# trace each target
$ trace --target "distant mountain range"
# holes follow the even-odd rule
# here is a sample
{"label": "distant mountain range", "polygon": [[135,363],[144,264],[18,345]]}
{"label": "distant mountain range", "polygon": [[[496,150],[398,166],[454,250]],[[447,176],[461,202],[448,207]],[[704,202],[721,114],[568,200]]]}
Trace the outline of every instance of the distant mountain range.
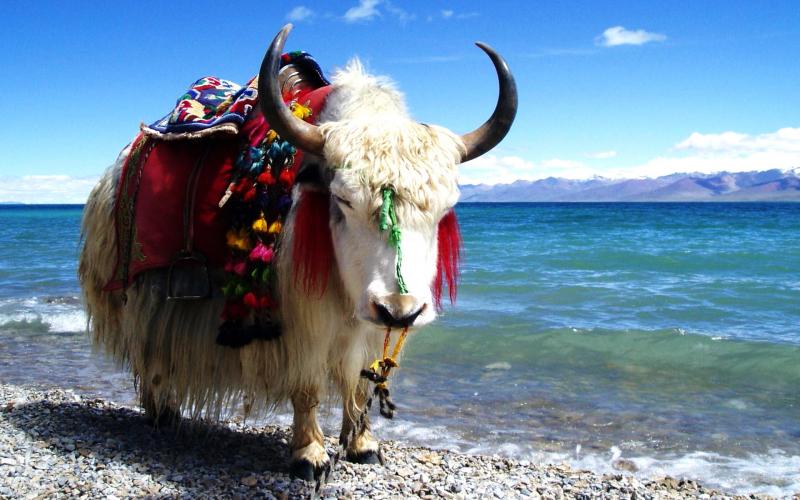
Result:
{"label": "distant mountain range", "polygon": [[717,202],[732,201],[800,201],[800,168],[786,171],[775,169],[756,172],[701,174],[676,174],[655,178],[625,179],[609,179],[597,177],[585,180],[574,180],[551,177],[535,181],[517,181],[513,183],[496,185],[476,184],[461,185],[461,202],[678,202],[713,201]]}

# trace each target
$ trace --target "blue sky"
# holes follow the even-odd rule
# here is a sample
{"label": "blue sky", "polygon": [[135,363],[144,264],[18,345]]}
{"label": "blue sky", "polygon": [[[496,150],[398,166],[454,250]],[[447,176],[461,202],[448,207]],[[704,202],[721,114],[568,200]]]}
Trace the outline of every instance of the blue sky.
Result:
{"label": "blue sky", "polygon": [[286,48],[310,51],[328,72],[357,54],[373,72],[391,76],[407,96],[409,107],[420,121],[438,123],[457,132],[468,132],[489,116],[496,97],[495,77],[488,59],[472,44],[477,39],[491,44],[506,57],[517,79],[521,102],[516,123],[506,140],[488,155],[461,167],[461,181],[491,183],[556,176],[577,178],[654,176],[677,172],[800,167],[800,7],[796,1],[744,2],[691,1],[649,2],[471,2],[356,0],[341,2],[294,1],[275,7],[276,2],[258,2],[221,8],[219,2],[17,2],[4,4],[4,26],[0,33],[0,69],[7,94],[5,119],[0,122],[0,201],[83,201],[90,186],[134,135],[140,122],[151,122],[165,114],[188,85],[200,76],[215,75],[243,83],[256,73],[267,44],[286,21],[296,24]]}

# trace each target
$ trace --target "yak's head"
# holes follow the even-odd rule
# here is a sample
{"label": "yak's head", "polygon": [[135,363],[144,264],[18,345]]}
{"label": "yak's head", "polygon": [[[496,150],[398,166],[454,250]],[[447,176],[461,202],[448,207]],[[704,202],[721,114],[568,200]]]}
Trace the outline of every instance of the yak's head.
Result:
{"label": "yak's head", "polygon": [[477,44],[491,57],[501,86],[496,109],[487,122],[474,131],[461,137],[441,127],[417,123],[408,116],[402,97],[387,80],[365,74],[357,60],[335,75],[332,88],[315,126],[293,116],[284,103],[277,77],[282,50],[291,25],[287,25],[276,37],[264,58],[259,78],[259,93],[262,112],[274,130],[308,154],[299,174],[295,196],[292,252],[295,274],[309,292],[325,288],[333,261],[358,318],[382,327],[417,327],[432,322],[440,305],[442,290],[446,281],[450,299],[454,300],[460,242],[453,206],[458,201],[457,165],[491,150],[507,133],[515,116],[517,104],[516,86],[504,60],[487,45]]}

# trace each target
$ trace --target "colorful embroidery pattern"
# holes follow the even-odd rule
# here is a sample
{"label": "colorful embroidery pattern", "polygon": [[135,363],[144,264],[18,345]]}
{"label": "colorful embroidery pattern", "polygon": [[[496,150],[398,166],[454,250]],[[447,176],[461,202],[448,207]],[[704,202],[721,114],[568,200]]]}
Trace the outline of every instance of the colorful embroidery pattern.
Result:
{"label": "colorful embroidery pattern", "polygon": [[[235,133],[244,123],[257,102],[256,78],[251,79],[244,87],[231,81],[208,75],[196,81],[177,101],[175,108],[164,117],[148,126],[144,127],[145,131],[154,135],[199,133],[225,129]],[[310,55],[302,51],[296,51],[282,55],[282,64],[294,64],[316,76],[320,86],[329,85],[329,81],[324,76],[318,64]]]}

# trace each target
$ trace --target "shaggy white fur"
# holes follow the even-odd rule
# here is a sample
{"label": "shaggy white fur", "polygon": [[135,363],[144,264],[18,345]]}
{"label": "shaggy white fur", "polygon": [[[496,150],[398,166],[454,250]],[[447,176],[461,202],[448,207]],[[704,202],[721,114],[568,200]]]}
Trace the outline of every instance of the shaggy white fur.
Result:
{"label": "shaggy white fur", "polygon": [[[337,262],[322,297],[309,297],[292,277],[293,208],[287,219],[276,258],[283,337],[271,342],[256,341],[238,350],[215,345],[223,299],[218,292],[211,300],[166,302],[164,271],[145,272],[128,291],[128,303],[122,304],[120,293],[102,291],[111,278],[116,264],[116,242],[113,216],[114,196],[127,150],[105,174],[87,202],[83,224],[85,242],[81,252],[79,272],[93,339],[120,363],[129,366],[136,379],[143,406],[153,416],[167,410],[217,417],[222,409],[245,399],[253,412],[289,400],[295,405],[294,460],[306,460],[316,466],[327,460],[315,414],[317,404],[327,393],[342,396],[345,412],[343,431],[348,429],[366,397],[366,388],[358,373],[380,354],[384,328],[378,325],[375,304],[388,304],[398,316],[424,307],[414,326],[422,326],[435,318],[430,289],[436,268],[436,230],[439,219],[457,200],[456,166],[466,149],[458,136],[442,128],[418,124],[409,118],[402,96],[387,79],[367,75],[356,59],[333,77],[334,87],[319,118],[325,139],[324,162],[333,173],[330,185],[332,212],[341,216],[330,222]],[[395,190],[398,219],[403,232],[403,268],[410,296],[400,301],[395,279],[395,254],[378,228],[377,213],[381,203],[380,190],[387,185]],[[378,448],[368,429],[350,445],[355,453]]]}

